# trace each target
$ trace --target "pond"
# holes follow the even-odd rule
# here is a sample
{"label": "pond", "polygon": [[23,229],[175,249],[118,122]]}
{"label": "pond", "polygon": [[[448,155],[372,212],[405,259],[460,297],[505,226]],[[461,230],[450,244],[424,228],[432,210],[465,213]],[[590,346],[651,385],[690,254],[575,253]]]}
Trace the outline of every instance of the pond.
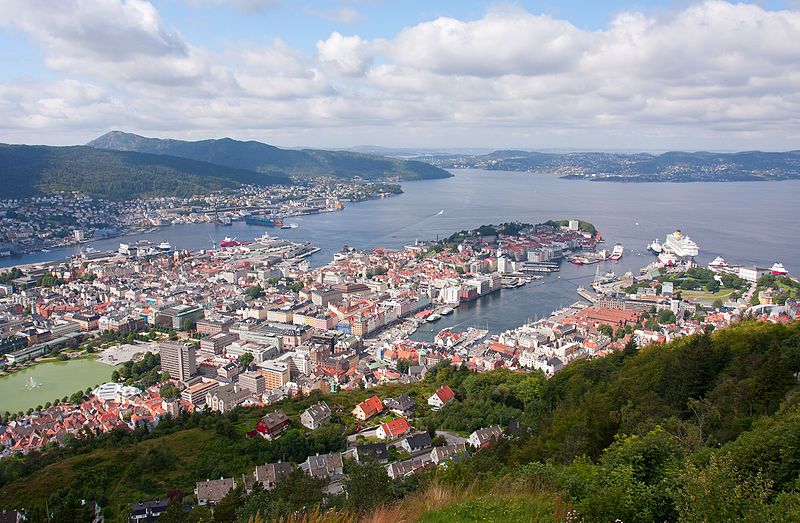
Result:
{"label": "pond", "polygon": [[90,358],[82,358],[65,361],[57,361],[41,363],[0,378],[0,413],[24,411],[70,395],[75,392],[109,381],[114,368]]}

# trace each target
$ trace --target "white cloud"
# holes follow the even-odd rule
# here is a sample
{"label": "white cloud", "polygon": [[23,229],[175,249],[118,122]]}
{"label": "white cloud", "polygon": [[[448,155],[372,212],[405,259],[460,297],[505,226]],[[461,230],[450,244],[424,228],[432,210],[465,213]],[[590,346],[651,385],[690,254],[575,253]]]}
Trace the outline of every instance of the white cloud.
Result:
{"label": "white cloud", "polygon": [[337,72],[347,76],[362,76],[373,64],[373,54],[370,44],[357,36],[344,36],[337,32],[333,32],[327,40],[317,42],[319,57],[323,64],[330,66]]}
{"label": "white cloud", "polygon": [[316,54],[305,54],[277,39],[271,44],[232,42],[220,53],[195,45],[163,21],[154,6],[143,0],[65,0],[56,11],[49,2],[0,0],[0,25],[23,30],[42,51],[45,65],[54,72],[58,80],[0,84],[0,128],[4,136],[24,139],[45,128],[56,137],[79,136],[78,142],[110,127],[189,137],[230,135],[298,143],[341,146],[357,143],[537,147],[547,146],[688,147],[795,148],[800,129],[800,11],[770,11],[756,5],[711,0],[662,16],[633,12],[620,14],[604,30],[586,31],[558,18],[533,14],[516,7],[494,7],[478,20],[466,21],[443,17],[402,29],[394,38],[370,40],[337,32],[316,43]]}

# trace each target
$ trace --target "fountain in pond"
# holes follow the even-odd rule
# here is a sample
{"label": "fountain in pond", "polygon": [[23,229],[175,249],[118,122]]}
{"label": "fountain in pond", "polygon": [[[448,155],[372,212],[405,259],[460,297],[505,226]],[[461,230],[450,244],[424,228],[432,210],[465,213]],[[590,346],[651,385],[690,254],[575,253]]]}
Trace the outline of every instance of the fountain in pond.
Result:
{"label": "fountain in pond", "polygon": [[31,376],[30,375],[26,383],[25,388],[28,390],[32,390],[41,386],[42,386],[42,382],[38,382]]}

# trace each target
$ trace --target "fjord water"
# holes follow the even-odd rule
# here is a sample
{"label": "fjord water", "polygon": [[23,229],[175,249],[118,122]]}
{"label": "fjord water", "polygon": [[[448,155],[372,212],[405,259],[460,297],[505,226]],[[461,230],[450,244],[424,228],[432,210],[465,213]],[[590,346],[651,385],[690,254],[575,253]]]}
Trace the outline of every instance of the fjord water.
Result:
{"label": "fjord water", "polygon": [[[706,263],[719,254],[732,262],[769,266],[779,259],[793,275],[800,272],[800,243],[795,238],[800,221],[796,207],[800,196],[800,181],[701,183],[621,183],[566,180],[544,174],[475,170],[454,170],[454,178],[404,183],[401,196],[346,205],[345,211],[287,219],[300,227],[289,230],[271,229],[238,223],[228,227],[206,224],[171,226],[149,234],[131,235],[130,240],[146,238],[154,242],[165,240],[182,249],[204,248],[228,235],[242,241],[251,240],[265,232],[296,241],[309,241],[323,249],[311,259],[314,266],[329,262],[333,253],[345,244],[360,249],[379,247],[397,248],[415,241],[447,237],[454,232],[484,224],[517,221],[535,223],[551,219],[582,219],[593,223],[604,234],[609,250],[617,241],[625,244],[625,257],[619,262],[599,263],[600,271],[636,271],[654,259],[645,249],[647,244],[679,227],[700,245],[699,262]],[[505,290],[471,304],[461,305],[454,314],[430,326],[436,330],[453,325],[487,327],[496,333],[577,301],[576,286],[590,282],[598,265],[581,267],[564,263],[561,272],[549,275],[543,280],[515,290]],[[60,259],[79,250],[72,248],[2,261],[7,264]],[[121,238],[94,243],[98,250],[116,249]],[[430,327],[415,334],[421,339],[431,339]]]}

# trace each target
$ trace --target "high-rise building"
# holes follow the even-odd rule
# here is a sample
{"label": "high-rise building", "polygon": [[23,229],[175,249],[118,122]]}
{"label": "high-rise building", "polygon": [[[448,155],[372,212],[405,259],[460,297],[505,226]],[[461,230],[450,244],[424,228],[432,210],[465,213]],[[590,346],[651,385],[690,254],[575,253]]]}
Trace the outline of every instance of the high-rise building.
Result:
{"label": "high-rise building", "polygon": [[273,360],[268,360],[258,365],[262,375],[265,380],[265,388],[269,391],[276,389],[284,385],[290,381],[290,363]]}
{"label": "high-rise building", "polygon": [[187,380],[196,373],[196,350],[194,346],[185,344],[178,342],[164,342],[159,345],[159,351],[161,359],[161,366],[162,372],[168,372],[171,378],[183,381]]}

